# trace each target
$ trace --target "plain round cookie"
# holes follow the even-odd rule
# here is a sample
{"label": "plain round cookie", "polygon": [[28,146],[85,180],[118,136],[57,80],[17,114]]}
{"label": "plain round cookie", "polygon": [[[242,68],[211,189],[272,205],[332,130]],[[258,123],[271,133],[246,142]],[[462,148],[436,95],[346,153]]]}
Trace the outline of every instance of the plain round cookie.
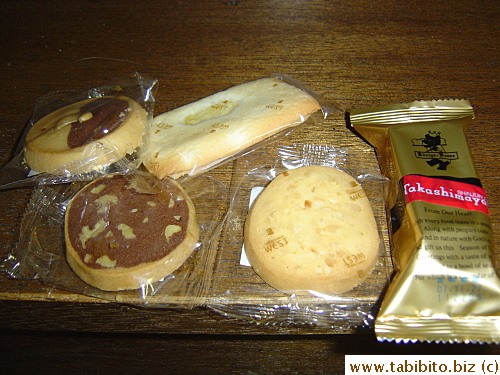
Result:
{"label": "plain round cookie", "polygon": [[113,163],[134,152],[142,142],[147,122],[147,113],[137,102],[127,97],[106,97],[87,99],[67,106],[53,112],[36,122],[27,134],[24,149],[24,155],[26,163],[32,170],[40,172],[49,172],[55,174],[75,174],[88,172]]}
{"label": "plain round cookie", "polygon": [[114,291],[139,288],[157,281],[172,273],[186,261],[196,247],[199,239],[199,229],[196,219],[195,209],[190,198],[175,181],[168,179],[161,182],[158,189],[148,193],[142,190],[139,177],[117,175],[99,179],[90,183],[77,193],[68,206],[65,218],[65,229],[66,255],[69,264],[76,274],[85,282],[97,288],[108,291]]}
{"label": "plain round cookie", "polygon": [[371,206],[362,188],[353,177],[343,172],[327,166],[306,166],[284,172],[275,178],[261,193],[251,207],[244,228],[244,244],[247,257],[255,272],[268,284],[283,292],[299,294],[309,291],[329,295],[339,294],[354,288],[370,275],[378,258],[379,252],[379,236]]}
{"label": "plain round cookie", "polygon": [[241,152],[281,131],[300,124],[308,119],[310,115],[320,109],[319,103],[308,93],[278,78],[263,78],[235,86],[159,115],[154,118],[148,142],[148,148],[144,154],[144,165],[148,170],[159,178],[167,176],[175,178],[185,175],[194,175],[215,165],[220,162]]}

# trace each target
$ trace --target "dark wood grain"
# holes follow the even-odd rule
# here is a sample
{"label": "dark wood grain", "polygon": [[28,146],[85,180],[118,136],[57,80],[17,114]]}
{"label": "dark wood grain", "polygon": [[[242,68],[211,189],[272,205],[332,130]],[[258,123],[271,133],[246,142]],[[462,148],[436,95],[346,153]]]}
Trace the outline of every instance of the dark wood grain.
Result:
{"label": "dark wood grain", "polygon": [[[301,374],[344,374],[345,354],[406,356],[416,352],[429,355],[451,354],[448,346],[437,347],[429,344],[399,345],[389,343],[377,344],[373,336],[368,335],[270,336],[230,336],[190,335],[94,334],[85,333],[76,335],[58,332],[31,333],[21,332],[9,332],[0,337],[0,343],[5,349],[2,357],[8,359],[8,366],[2,368],[10,373],[32,373],[43,374],[66,373],[107,373],[190,374]],[[453,354],[479,355],[500,353],[499,349],[492,346],[476,346],[458,345],[453,348]],[[30,360],[24,360],[28,351]],[[16,342],[16,348],[8,344]]]}
{"label": "dark wood grain", "polygon": [[[387,104],[420,99],[462,98],[471,100],[476,113],[476,119],[467,136],[484,186],[487,191],[495,237],[497,269],[500,262],[500,196],[498,80],[498,2],[486,0],[444,1],[303,1],[152,1],[60,1],[9,0],[3,2],[0,14],[0,165],[5,164],[13,155],[17,140],[29,119],[37,98],[59,90],[79,89],[136,71],[159,80],[154,113],[159,114],[233,85],[279,72],[290,75],[308,84],[344,109]],[[13,341],[20,343],[19,349],[9,348],[8,355],[12,366],[19,360],[22,352],[40,344],[45,348],[34,352],[34,359],[59,358],[63,370],[80,359],[97,344],[101,371],[109,369],[107,361],[115,357],[120,347],[127,347],[124,356],[131,356],[139,341],[143,358],[122,362],[122,368],[134,369],[164,356],[175,357],[176,369],[190,359],[178,353],[184,352],[200,356],[200,364],[190,363],[191,373],[230,372],[239,373],[334,373],[340,368],[337,361],[359,342],[357,336],[329,336],[331,329],[316,327],[291,327],[280,328],[248,324],[201,309],[182,311],[149,311],[114,304],[45,286],[36,281],[14,280],[2,274],[0,280],[2,347]],[[31,194],[30,188],[0,191],[0,255],[2,259],[13,250],[18,239],[21,219]],[[361,140],[346,130],[343,115],[338,112],[323,125],[334,130],[336,146],[367,148]],[[229,185],[234,163],[230,162],[210,172]],[[473,347],[453,346],[452,352],[493,352],[492,347]],[[82,346],[65,358],[60,356],[65,347],[77,342]],[[249,335],[243,338],[207,337],[203,334]],[[395,347],[375,345],[375,351],[394,353]],[[203,372],[201,363],[208,363],[211,358],[220,363]],[[372,350],[365,339],[361,349],[354,349],[359,353]],[[322,132],[308,135],[308,141],[320,140]],[[307,367],[306,363],[325,363],[324,367]],[[158,349],[162,351],[154,358],[145,354]],[[33,362],[24,364],[21,370],[32,370]],[[237,355],[248,350],[245,363]],[[75,338],[71,335],[78,331],[87,332]],[[182,335],[195,333],[202,336],[195,338]],[[311,334],[326,335],[322,338],[311,338]],[[303,352],[308,353],[303,362],[299,359]],[[365,157],[373,162],[373,153]],[[281,348],[269,355],[275,346]],[[168,336],[148,336],[157,333]],[[287,361],[289,367],[279,366]]]}

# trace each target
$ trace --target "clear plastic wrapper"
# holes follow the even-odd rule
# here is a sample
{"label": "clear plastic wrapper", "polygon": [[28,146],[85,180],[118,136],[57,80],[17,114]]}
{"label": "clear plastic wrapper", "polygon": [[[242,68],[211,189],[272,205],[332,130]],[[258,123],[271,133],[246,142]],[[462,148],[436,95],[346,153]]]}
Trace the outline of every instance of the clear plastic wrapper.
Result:
{"label": "clear plastic wrapper", "polygon": [[[221,239],[221,250],[216,265],[212,290],[207,303],[208,307],[224,315],[260,324],[285,326],[291,324],[295,325],[310,324],[334,328],[336,332],[350,331],[355,327],[371,327],[378,299],[389,279],[390,269],[386,263],[387,256],[383,240],[386,224],[384,206],[384,193],[387,180],[376,170],[365,170],[357,153],[348,149],[324,145],[304,143],[297,144],[282,140],[239,158],[236,162],[233,185],[231,189],[231,201]],[[316,165],[332,167],[347,173],[362,186],[370,202],[379,232],[378,257],[375,267],[371,273],[362,283],[350,290],[336,295],[328,295],[317,293],[313,290],[308,293],[284,293],[272,287],[261,278],[244,258],[244,228],[256,189],[263,189],[281,173],[302,167]]]}
{"label": "clear plastic wrapper", "polygon": [[[68,248],[65,235],[65,218],[69,205],[73,206],[75,197],[88,183],[81,182],[47,185],[41,185],[35,189],[22,221],[20,239],[15,251],[4,260],[3,269],[13,277],[25,279],[39,279],[44,284],[85,295],[96,297],[108,300],[147,307],[168,308],[191,308],[203,304],[211,281],[211,275],[216,252],[223,215],[226,211],[228,189],[225,185],[208,175],[203,175],[182,184],[182,189],[192,201],[196,213],[197,229],[199,234],[192,252],[179,268],[155,282],[133,275],[141,285],[136,289],[112,291],[93,286],[81,279],[69,265]],[[100,201],[99,212],[91,211],[91,202],[83,201],[83,205],[74,208],[96,216],[95,222],[104,216],[102,234],[108,232],[105,239],[101,238],[97,245],[113,248],[114,242],[107,241],[113,227],[111,219],[106,219],[113,207],[124,206],[126,211],[120,211],[113,216],[120,216],[116,226],[121,232],[114,231],[114,238],[126,242],[126,237],[135,242],[134,234],[139,238],[138,223],[144,223],[147,246],[141,250],[148,254],[154,252],[158,242],[153,228],[156,221],[161,221],[161,217],[150,215],[152,206],[156,205],[160,212],[155,211],[157,216],[175,205],[168,197],[165,203],[155,204],[155,196],[169,191],[165,186],[165,180],[160,182],[147,172],[137,171],[124,177],[134,183],[124,189],[136,189],[140,194],[145,195],[147,204],[140,207],[126,206],[127,202],[112,199],[112,195],[106,193],[104,185],[99,182],[125,176],[116,174],[93,182],[88,195],[102,194],[95,201]],[[84,228],[78,227],[76,241],[89,244],[89,239],[100,231],[96,223]],[[164,236],[168,237],[180,230],[181,218],[173,216],[174,225],[167,225],[157,236],[165,242]],[[139,221],[126,221],[132,216],[142,215]],[[128,251],[132,253],[141,249],[133,247]],[[186,215],[185,211],[175,215]],[[86,219],[82,216],[82,227]],[[176,198],[178,192],[171,196]]]}
{"label": "clear plastic wrapper", "polygon": [[109,173],[122,173],[134,171],[141,164],[140,155],[142,149],[147,148],[147,136],[152,118],[157,81],[137,74],[115,79],[100,85],[76,91],[60,92],[51,94],[39,99],[36,103],[32,114],[11,160],[0,169],[0,189],[30,186],[40,183],[47,184],[61,183],[82,180],[91,180]]}
{"label": "clear plastic wrapper", "polygon": [[279,73],[271,76],[240,84],[210,95],[154,117],[149,140],[149,146],[144,155],[144,166],[159,178],[167,176],[174,178],[190,178],[243,155],[288,134],[305,123],[323,119],[327,117],[331,109],[322,99],[319,93],[314,91],[305,84],[288,76]]}

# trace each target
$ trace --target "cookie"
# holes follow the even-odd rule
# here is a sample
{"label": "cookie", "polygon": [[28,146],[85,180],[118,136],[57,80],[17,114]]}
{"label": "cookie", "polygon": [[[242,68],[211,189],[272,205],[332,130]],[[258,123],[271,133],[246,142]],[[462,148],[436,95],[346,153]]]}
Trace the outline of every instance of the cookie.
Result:
{"label": "cookie", "polygon": [[320,109],[318,102],[307,93],[277,78],[265,78],[238,85],[157,116],[153,120],[148,149],[144,156],[144,164],[148,170],[159,178],[170,176],[175,178],[184,175],[193,175],[217,164],[269,137],[285,129],[302,123],[313,113]]}
{"label": "cookie", "polygon": [[134,289],[156,282],[178,269],[188,258],[196,247],[199,239],[199,229],[193,204],[189,197],[175,181],[167,179],[158,184],[155,190],[145,190],[140,183],[144,182],[140,177],[116,175],[99,179],[90,183],[77,193],[68,206],[65,217],[65,229],[66,255],[69,264],[76,274],[85,282],[97,288],[108,291]]}
{"label": "cookie", "polygon": [[379,235],[371,206],[364,191],[354,178],[343,172],[327,166],[306,166],[284,172],[277,176],[261,193],[251,207],[244,228],[244,244],[247,257],[255,272],[268,284],[283,292],[299,294],[309,292],[331,295],[343,293],[355,287],[368,277],[372,271],[379,255]]}
{"label": "cookie", "polygon": [[75,174],[88,172],[113,163],[134,152],[142,142],[146,127],[147,119],[147,113],[135,100],[122,96],[120,97],[107,97],[88,99],[67,106],[53,112],[36,122],[27,134],[24,149],[25,161],[31,169],[40,172],[49,172],[53,174]]}

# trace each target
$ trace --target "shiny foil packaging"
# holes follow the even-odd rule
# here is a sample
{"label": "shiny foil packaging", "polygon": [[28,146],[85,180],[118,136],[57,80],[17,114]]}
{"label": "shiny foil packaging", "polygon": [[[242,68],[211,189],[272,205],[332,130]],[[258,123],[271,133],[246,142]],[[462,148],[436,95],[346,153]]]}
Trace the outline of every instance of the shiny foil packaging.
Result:
{"label": "shiny foil packaging", "polygon": [[395,273],[386,293],[375,321],[375,331],[379,341],[415,342],[420,341],[437,342],[500,343],[500,281],[493,262],[494,244],[485,192],[481,185],[466,139],[465,133],[474,117],[474,112],[469,102],[464,100],[438,100],[396,104],[382,107],[353,110],[349,115],[350,128],[375,148],[382,172],[390,181],[386,204],[390,223],[391,250]]}

